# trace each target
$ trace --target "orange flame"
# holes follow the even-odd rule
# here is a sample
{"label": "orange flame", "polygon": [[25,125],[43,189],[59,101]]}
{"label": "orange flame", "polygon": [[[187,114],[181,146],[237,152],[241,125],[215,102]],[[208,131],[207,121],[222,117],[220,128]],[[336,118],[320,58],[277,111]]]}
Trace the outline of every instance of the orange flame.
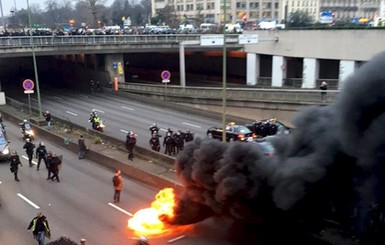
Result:
{"label": "orange flame", "polygon": [[166,188],[158,192],[158,193],[155,197],[155,201],[152,202],[151,207],[139,210],[128,221],[128,227],[133,230],[139,235],[150,235],[161,234],[167,232],[167,225],[158,218],[161,216],[166,216],[170,218],[174,217],[175,197],[174,190],[171,188]]}

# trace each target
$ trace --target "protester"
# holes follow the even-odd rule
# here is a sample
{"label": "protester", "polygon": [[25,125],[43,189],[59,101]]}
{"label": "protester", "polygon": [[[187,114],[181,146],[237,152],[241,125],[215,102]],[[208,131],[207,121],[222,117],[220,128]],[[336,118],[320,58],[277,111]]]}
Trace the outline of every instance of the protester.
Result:
{"label": "protester", "polygon": [[45,119],[47,123],[47,129],[50,130],[51,128],[51,122],[52,118],[50,113],[51,112],[47,111],[46,112],[44,115]]}
{"label": "protester", "polygon": [[83,159],[85,156],[87,149],[83,135],[80,135],[80,138],[78,140],[78,159]]}
{"label": "protester", "polygon": [[23,166],[18,155],[16,151],[12,151],[11,155],[9,159],[11,173],[12,172],[14,173],[14,177],[15,181],[20,181],[18,177],[18,165]]}
{"label": "protester", "polygon": [[28,231],[32,231],[34,237],[38,242],[39,245],[44,245],[44,241],[46,236],[49,240],[51,236],[50,231],[50,230],[47,218],[40,212],[39,212],[35,218],[33,218],[28,227]]}
{"label": "protester", "polygon": [[51,179],[53,181],[57,180],[57,182],[60,182],[59,173],[60,168],[59,165],[61,164],[61,160],[60,159],[56,154],[57,153],[52,152],[52,159],[50,160],[49,167],[50,168],[49,171],[53,174],[52,177],[48,177],[47,179]]}
{"label": "protester", "polygon": [[121,171],[120,170],[116,170],[112,180],[114,188],[114,202],[120,202],[120,194],[123,188],[123,179],[121,175]]}

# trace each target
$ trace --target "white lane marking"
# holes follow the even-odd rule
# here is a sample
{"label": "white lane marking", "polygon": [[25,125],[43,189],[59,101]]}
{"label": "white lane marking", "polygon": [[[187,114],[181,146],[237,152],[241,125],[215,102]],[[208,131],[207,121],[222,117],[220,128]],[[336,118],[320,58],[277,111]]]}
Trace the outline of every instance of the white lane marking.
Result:
{"label": "white lane marking", "polygon": [[133,111],[135,109],[131,108],[125,106],[121,106],[121,108]]}
{"label": "white lane marking", "polygon": [[201,128],[201,126],[196,125],[184,122],[182,122],[182,124],[186,125],[197,128]]}
{"label": "white lane marking", "polygon": [[92,109],[101,113],[106,113],[104,111],[97,109]]}
{"label": "white lane marking", "polygon": [[162,131],[167,132],[169,130],[161,128],[159,129]]}
{"label": "white lane marking", "polygon": [[119,207],[112,203],[108,203],[108,205],[114,208],[123,213],[127,214],[127,215],[132,217],[133,215],[133,214]]}
{"label": "white lane marking", "polygon": [[61,100],[63,100],[63,98],[58,96],[54,96],[54,98]]}
{"label": "white lane marking", "polygon": [[17,194],[17,195],[32,206],[36,209],[40,209],[40,207],[24,196],[22,194],[18,193]]}
{"label": "white lane marking", "polygon": [[180,235],[182,236],[179,236],[175,238],[168,241],[168,243],[172,243],[177,241],[186,237],[185,235]]}
{"label": "white lane marking", "polygon": [[128,133],[129,131],[122,129],[119,130],[124,133]]}
{"label": "white lane marking", "polygon": [[[26,159],[28,162],[29,158],[26,156],[22,155],[22,158]],[[32,164],[37,165],[37,162],[36,162],[32,160]]]}
{"label": "white lane marking", "polygon": [[90,98],[86,95],[79,95],[79,96],[87,99]]}
{"label": "white lane marking", "polygon": [[75,113],[70,111],[67,111],[65,112],[74,116],[78,116],[79,115]]}

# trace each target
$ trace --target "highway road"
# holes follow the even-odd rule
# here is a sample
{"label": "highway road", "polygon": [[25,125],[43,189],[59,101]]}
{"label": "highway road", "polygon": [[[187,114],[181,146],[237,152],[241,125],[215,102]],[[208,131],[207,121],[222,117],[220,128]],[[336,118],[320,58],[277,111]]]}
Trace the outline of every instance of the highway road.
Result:
{"label": "highway road", "polygon": [[[206,132],[209,127],[222,124],[221,122],[175,111],[165,108],[156,107],[105,93],[88,94],[77,91],[60,89],[62,90],[51,90],[41,92],[41,100],[43,111],[49,110],[53,116],[65,119],[90,129],[91,125],[88,121],[90,113],[94,108],[106,125],[104,133],[115,138],[125,140],[126,133],[132,130],[138,135],[138,139],[137,144],[143,147],[149,148],[150,133],[149,128],[155,122],[160,128],[160,134],[163,135],[162,141],[168,128],[170,128],[175,131],[180,130],[186,131],[188,129],[194,133],[195,137],[206,137]],[[28,96],[24,94],[22,89],[5,91],[5,95],[28,104]],[[32,106],[38,108],[35,94],[31,96],[31,102]]]}
{"label": "highway road", "polygon": [[[27,225],[39,210],[47,216],[52,232],[52,241],[64,235],[77,242],[82,238],[87,238],[87,244],[98,245],[112,245],[133,244],[133,238],[138,238],[132,231],[127,228],[127,221],[132,213],[139,209],[148,207],[153,200],[155,195],[159,190],[142,184],[131,179],[125,178],[125,187],[121,195],[121,202],[116,204],[112,203],[113,195],[112,179],[113,171],[86,159],[78,160],[77,155],[64,148],[54,145],[43,138],[36,138],[35,143],[44,141],[48,149],[64,156],[63,167],[60,173],[61,183],[46,180],[47,172],[43,166],[38,172],[35,165],[30,168],[26,159],[26,155],[22,148],[23,143],[19,129],[16,125],[5,122],[8,137],[11,142],[11,148],[18,151],[23,165],[19,171],[20,182],[15,181],[7,163],[0,163],[0,200],[1,204],[0,211],[0,244],[14,245],[25,244],[35,244],[31,233],[27,233]],[[227,227],[222,220],[219,226],[214,219],[210,219],[183,230],[174,228],[167,234],[149,238],[152,245],[168,244],[170,240],[185,235],[183,239],[173,242],[173,244],[191,245],[195,244],[210,245],[230,245],[225,236]],[[59,110],[77,109],[64,107]],[[71,96],[65,96],[66,100]]]}

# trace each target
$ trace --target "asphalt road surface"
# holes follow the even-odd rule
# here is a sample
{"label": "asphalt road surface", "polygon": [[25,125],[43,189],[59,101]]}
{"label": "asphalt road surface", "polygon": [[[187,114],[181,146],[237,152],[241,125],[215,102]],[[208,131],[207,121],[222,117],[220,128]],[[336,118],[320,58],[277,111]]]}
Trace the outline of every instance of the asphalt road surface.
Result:
{"label": "asphalt road surface", "polygon": [[[148,207],[153,200],[155,195],[159,190],[124,177],[124,189],[121,195],[121,202],[116,204],[112,203],[113,196],[112,171],[86,159],[78,160],[77,155],[63,148],[56,146],[42,138],[37,138],[34,142],[44,141],[48,150],[54,151],[59,155],[63,155],[63,167],[59,175],[61,180],[60,184],[47,179],[47,172],[44,165],[40,167],[40,171],[36,171],[36,165],[29,167],[24,150],[19,128],[15,125],[5,122],[8,137],[11,142],[11,150],[18,150],[23,166],[19,168],[20,183],[15,181],[7,163],[0,163],[0,200],[1,204],[0,211],[0,244],[14,245],[37,244],[31,233],[27,232],[27,227],[31,219],[40,211],[44,213],[48,219],[50,225],[53,241],[62,236],[66,236],[77,242],[82,238],[87,239],[87,244],[98,245],[112,245],[133,244],[137,236],[126,226],[131,214],[142,208]],[[231,243],[227,242],[227,228],[226,223],[211,219],[189,227],[174,227],[166,234],[149,238],[152,245],[168,244],[170,240],[183,236],[181,240],[172,243],[190,245],[196,244],[207,245],[226,245]],[[63,100],[61,111],[70,109],[78,112],[85,111],[80,120],[86,119],[88,108],[79,111],[74,107],[66,107]],[[52,106],[57,106],[59,103],[47,103]],[[112,115],[118,115],[120,112],[111,112]],[[70,100],[71,96],[66,96],[64,100]],[[113,106],[101,107],[105,110]],[[76,102],[71,100],[69,106]]]}
{"label": "asphalt road surface", "polygon": [[[105,122],[104,134],[115,138],[124,140],[127,133],[132,130],[138,135],[137,140],[137,144],[143,147],[150,148],[148,143],[151,135],[149,129],[154,122],[160,127],[161,143],[162,143],[168,127],[175,131],[180,130],[186,131],[188,129],[193,133],[195,137],[206,137],[206,132],[209,127],[220,125],[221,122],[193,115],[186,114],[165,108],[156,107],[116,96],[108,93],[103,93],[89,94],[71,90],[50,90],[41,92],[41,102],[43,111],[49,110],[53,116],[68,120],[75,124],[83,126],[91,129],[91,125],[88,121],[92,109],[95,109],[100,118]],[[28,96],[21,90],[14,90],[6,91],[6,95],[28,104]],[[38,104],[34,93],[31,97],[31,103],[33,107],[38,108]]]}

